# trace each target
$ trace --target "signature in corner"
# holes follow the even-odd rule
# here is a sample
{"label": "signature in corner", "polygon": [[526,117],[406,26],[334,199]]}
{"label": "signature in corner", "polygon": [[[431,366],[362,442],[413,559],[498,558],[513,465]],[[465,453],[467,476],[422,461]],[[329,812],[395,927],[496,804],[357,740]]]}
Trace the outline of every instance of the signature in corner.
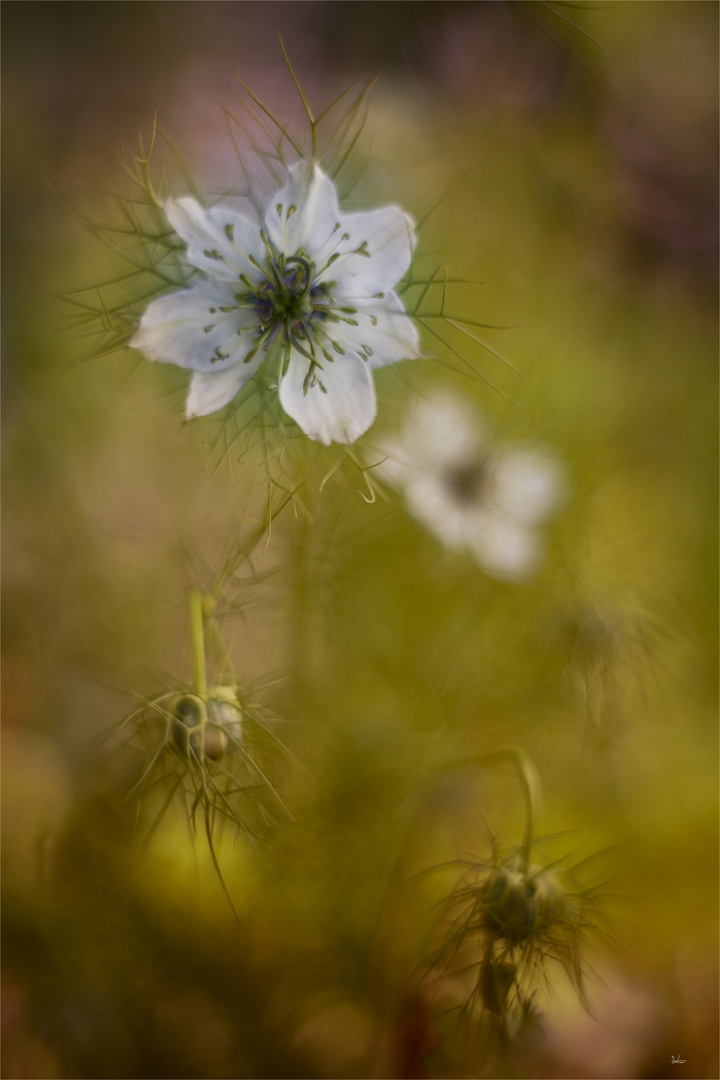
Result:
{"label": "signature in corner", "polygon": [[686,1059],[682,1059],[680,1056],[676,1057],[673,1055],[671,1055],[671,1063],[675,1064],[682,1063],[686,1063]]}

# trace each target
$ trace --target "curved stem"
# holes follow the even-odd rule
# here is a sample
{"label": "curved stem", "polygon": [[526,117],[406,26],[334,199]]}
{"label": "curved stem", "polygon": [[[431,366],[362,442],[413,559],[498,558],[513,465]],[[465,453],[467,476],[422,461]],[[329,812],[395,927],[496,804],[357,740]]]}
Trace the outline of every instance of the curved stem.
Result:
{"label": "curved stem", "polygon": [[539,813],[541,800],[541,786],[537,771],[528,754],[519,747],[508,746],[495,749],[472,757],[462,764],[474,763],[480,765],[490,762],[494,759],[503,758],[509,759],[515,767],[523,792],[526,807],[525,828],[520,851],[523,872],[528,872],[537,819]]}
{"label": "curved stem", "polygon": [[[542,797],[539,776],[529,755],[519,747],[507,746],[481,753],[450,763],[440,770],[442,775],[473,766],[485,767],[499,760],[510,760],[514,766],[522,788],[526,810],[524,835],[520,850],[522,871],[527,875]],[[385,929],[385,922],[394,890],[399,888],[402,867],[408,853],[412,839],[421,832],[425,834],[431,819],[427,812],[434,818],[435,812],[429,797],[439,781],[436,776],[434,784],[430,784],[420,794],[413,809],[390,876],[387,892],[378,923],[368,965],[368,980],[380,980],[385,961],[383,950],[388,947],[387,940],[390,932]]]}
{"label": "curved stem", "polygon": [[190,615],[193,656],[194,688],[200,697],[204,696],[207,691],[205,656],[204,623],[202,593],[193,589],[190,594]]}

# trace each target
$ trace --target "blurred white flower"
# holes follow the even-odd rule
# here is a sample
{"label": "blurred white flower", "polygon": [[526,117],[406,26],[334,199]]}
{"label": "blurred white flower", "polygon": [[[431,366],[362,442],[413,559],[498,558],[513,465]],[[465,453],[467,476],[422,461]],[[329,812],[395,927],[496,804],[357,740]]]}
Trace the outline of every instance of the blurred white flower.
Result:
{"label": "blurred white flower", "polygon": [[387,456],[376,471],[403,494],[409,512],[451,550],[468,550],[486,573],[498,579],[518,582],[529,578],[541,560],[542,544],[536,527],[557,508],[563,497],[562,473],[558,462],[536,451],[490,441],[476,412],[467,403],[439,391],[430,399],[418,399],[413,413],[407,419],[400,437],[385,440],[378,449]]}
{"label": "blurred white flower", "polygon": [[278,384],[281,405],[309,437],[327,444],[352,442],[370,427],[377,411],[372,369],[419,355],[419,332],[393,289],[410,267],[415,237],[413,220],[396,205],[366,212],[340,213],[335,185],[317,164],[301,161],[289,167],[286,185],[271,198],[260,225],[223,206],[204,208],[191,196],[166,202],[165,211],[172,227],[187,246],[187,261],[206,276],[194,287],[156,299],[149,305],[130,344],[154,360],[173,363],[193,371],[186,407],[187,418],[213,413],[231,401],[267,358]]}

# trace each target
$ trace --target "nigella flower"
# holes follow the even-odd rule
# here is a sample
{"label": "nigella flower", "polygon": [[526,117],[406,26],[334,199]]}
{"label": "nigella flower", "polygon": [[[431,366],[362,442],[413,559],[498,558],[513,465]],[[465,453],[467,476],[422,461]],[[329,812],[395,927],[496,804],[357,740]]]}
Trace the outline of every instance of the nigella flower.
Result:
{"label": "nigella flower", "polygon": [[540,560],[541,545],[536,527],[556,509],[562,497],[562,474],[557,462],[533,450],[493,443],[486,435],[479,417],[465,402],[439,392],[429,400],[419,399],[414,414],[408,417],[400,437],[385,440],[379,449],[388,456],[378,467],[378,472],[403,493],[409,512],[451,550],[468,550],[486,573],[501,580],[522,581],[532,574]]}
{"label": "nigella flower", "polygon": [[419,333],[394,289],[411,264],[415,235],[412,219],[395,205],[365,212],[342,213],[333,181],[315,163],[300,161],[289,167],[286,185],[271,198],[260,225],[221,205],[205,209],[191,196],[165,202],[165,212],[174,230],[187,246],[187,260],[205,276],[194,287],[156,299],[149,305],[130,344],[154,360],[173,363],[193,371],[186,408],[188,418],[213,413],[231,401],[266,360],[270,382],[278,382],[280,405],[308,436],[324,443],[354,441],[371,426],[377,410],[372,370],[419,354]]}

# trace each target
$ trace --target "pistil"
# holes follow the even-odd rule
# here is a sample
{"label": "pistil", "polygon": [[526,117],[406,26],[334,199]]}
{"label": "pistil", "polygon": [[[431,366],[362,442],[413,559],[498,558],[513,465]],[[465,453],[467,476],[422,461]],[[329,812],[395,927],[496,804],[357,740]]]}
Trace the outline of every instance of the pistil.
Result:
{"label": "pistil", "polygon": [[[325,282],[314,284],[317,276],[316,266],[306,255],[303,248],[291,256],[275,252],[264,229],[261,234],[268,256],[264,266],[251,255],[250,260],[264,278],[258,285],[243,274],[239,277],[248,292],[236,294],[237,308],[255,310],[258,322],[254,330],[259,332],[257,340],[245,359],[245,363],[252,362],[260,349],[268,351],[274,340],[279,340],[283,355],[283,371],[287,368],[291,352],[296,351],[310,362],[303,385],[304,394],[313,385],[325,390],[317,375],[324,367],[317,353],[327,362],[334,362],[334,357],[321,338],[329,343],[337,355],[344,355],[343,347],[333,339],[322,324],[343,322],[352,325],[359,325],[349,316],[357,314],[356,308],[347,307],[336,308],[330,293],[333,283]],[[333,255],[323,269],[334,259]]]}

